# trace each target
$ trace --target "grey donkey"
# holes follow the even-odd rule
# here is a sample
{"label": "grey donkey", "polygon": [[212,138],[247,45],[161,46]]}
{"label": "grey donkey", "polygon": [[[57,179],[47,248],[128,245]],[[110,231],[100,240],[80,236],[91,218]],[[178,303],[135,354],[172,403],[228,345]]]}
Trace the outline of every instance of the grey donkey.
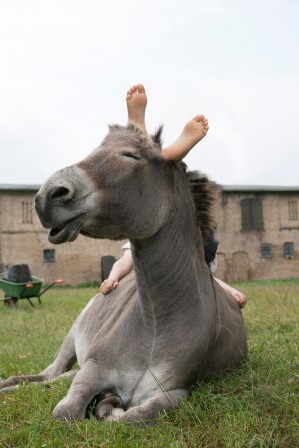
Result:
{"label": "grey donkey", "polygon": [[[67,394],[54,409],[53,418],[70,421],[84,419],[90,402],[97,401],[95,412],[98,417],[125,422],[147,421],[154,422],[159,412],[176,407],[180,400],[187,397],[192,386],[202,378],[239,363],[247,356],[247,340],[245,326],[238,304],[227,296],[214,280],[204,259],[203,242],[210,223],[213,203],[213,183],[198,173],[187,173],[183,162],[165,161],[160,155],[161,128],[152,139],[132,124],[126,127],[114,125],[99,147],[81,162],[58,171],[47,180],[36,196],[36,209],[42,225],[50,230],[48,240],[55,245],[74,241],[80,233],[88,237],[118,240],[127,239],[131,240],[134,269],[108,297],[98,294],[90,300],[69,331],[54,362],[38,375],[9,378],[0,385],[4,388],[10,388],[25,379],[33,382],[50,381],[62,375],[75,376]],[[70,370],[77,359],[80,368],[77,373]]]}

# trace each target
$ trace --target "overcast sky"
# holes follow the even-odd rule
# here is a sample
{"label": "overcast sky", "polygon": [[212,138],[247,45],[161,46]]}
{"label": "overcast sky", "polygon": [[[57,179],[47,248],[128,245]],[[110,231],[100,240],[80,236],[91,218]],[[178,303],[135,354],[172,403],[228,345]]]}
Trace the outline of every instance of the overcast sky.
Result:
{"label": "overcast sky", "polygon": [[75,0],[0,0],[0,48],[1,52],[0,89],[0,183],[19,184],[40,184],[56,170],[82,159],[98,145],[106,134],[108,123],[126,124],[125,94],[130,85],[143,82],[148,92],[147,128],[152,132],[161,122],[165,125],[164,141],[166,145],[176,138],[185,122],[198,113],[203,113],[209,118],[210,128],[208,135],[186,158],[189,168],[204,171],[221,184],[267,185],[299,185],[299,0],[293,0]]}

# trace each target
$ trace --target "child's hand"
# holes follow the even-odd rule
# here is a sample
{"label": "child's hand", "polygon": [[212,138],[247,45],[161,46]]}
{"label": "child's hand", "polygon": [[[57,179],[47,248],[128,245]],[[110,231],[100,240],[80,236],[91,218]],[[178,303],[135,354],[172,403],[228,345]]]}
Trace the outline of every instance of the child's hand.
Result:
{"label": "child's hand", "polygon": [[117,288],[119,284],[117,280],[111,279],[107,279],[101,284],[100,288],[100,292],[105,295],[112,291],[113,289]]}

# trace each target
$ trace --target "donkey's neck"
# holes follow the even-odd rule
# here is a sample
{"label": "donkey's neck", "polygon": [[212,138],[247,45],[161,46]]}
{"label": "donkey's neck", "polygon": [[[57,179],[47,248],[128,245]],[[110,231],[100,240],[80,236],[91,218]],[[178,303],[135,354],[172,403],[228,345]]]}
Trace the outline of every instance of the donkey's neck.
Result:
{"label": "donkey's neck", "polygon": [[206,277],[210,277],[204,258],[203,248],[198,250],[198,244],[202,246],[201,237],[198,233],[193,214],[188,213],[183,206],[172,210],[166,224],[156,235],[141,241],[132,241],[132,251],[139,295],[142,306],[146,312],[153,312],[163,315],[176,314],[187,308],[200,306],[200,297],[204,287]]}

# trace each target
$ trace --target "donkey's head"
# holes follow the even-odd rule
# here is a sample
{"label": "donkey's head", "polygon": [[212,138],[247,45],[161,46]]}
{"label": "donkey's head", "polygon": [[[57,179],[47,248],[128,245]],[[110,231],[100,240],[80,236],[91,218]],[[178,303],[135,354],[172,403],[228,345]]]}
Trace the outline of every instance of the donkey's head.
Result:
{"label": "donkey's head", "polygon": [[[160,130],[153,139],[149,138],[139,129],[134,126],[111,126],[108,134],[100,146],[85,159],[78,163],[58,171],[47,180],[36,196],[36,209],[43,226],[51,229],[49,235],[49,242],[56,244],[75,240],[79,233],[92,237],[99,238],[122,239],[126,238],[137,239],[149,237],[157,232],[163,225],[166,220],[176,192],[177,184],[175,180],[176,164],[164,161],[161,157],[159,148]],[[178,175],[182,179],[186,176]]]}

